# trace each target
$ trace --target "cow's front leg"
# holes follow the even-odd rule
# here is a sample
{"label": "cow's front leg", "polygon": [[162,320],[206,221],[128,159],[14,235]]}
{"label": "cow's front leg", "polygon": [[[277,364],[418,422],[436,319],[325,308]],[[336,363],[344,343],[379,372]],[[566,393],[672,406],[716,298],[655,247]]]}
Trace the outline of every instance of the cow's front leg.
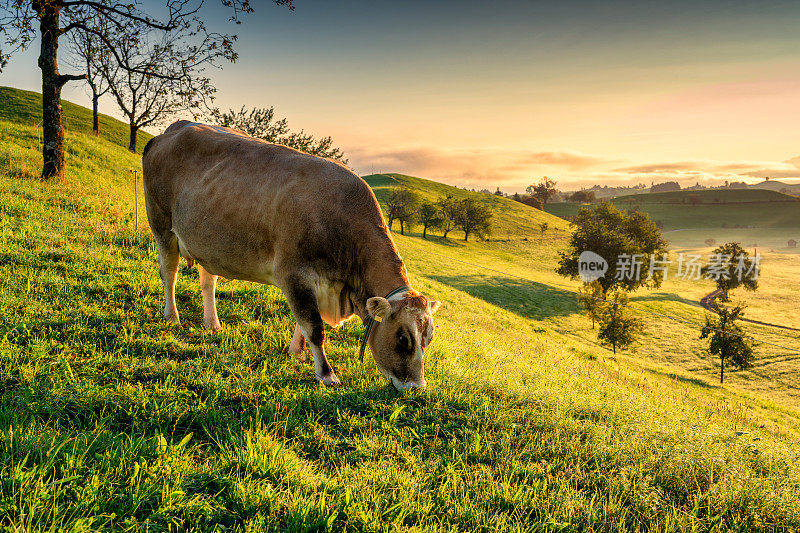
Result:
{"label": "cow's front leg", "polygon": [[203,304],[203,319],[205,327],[214,331],[218,331],[222,329],[217,314],[215,302],[215,291],[217,276],[211,274],[207,271],[198,263],[199,279],[201,287]]}
{"label": "cow's front leg", "polygon": [[319,311],[315,292],[301,276],[291,276],[283,289],[290,307],[297,321],[297,326],[308,343],[313,356],[316,380],[327,386],[333,386],[341,384],[328,361],[323,348],[325,336],[324,324]]}

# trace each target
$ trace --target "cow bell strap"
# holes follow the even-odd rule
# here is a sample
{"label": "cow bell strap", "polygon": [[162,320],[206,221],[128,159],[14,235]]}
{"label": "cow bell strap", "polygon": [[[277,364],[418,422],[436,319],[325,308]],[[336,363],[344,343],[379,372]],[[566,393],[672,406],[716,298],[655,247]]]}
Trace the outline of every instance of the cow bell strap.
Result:
{"label": "cow bell strap", "polygon": [[[379,322],[383,319],[379,318],[377,320],[371,316],[367,310],[366,312],[366,317],[364,321],[365,328],[360,345],[359,360],[363,364],[364,353],[372,330],[376,322]],[[409,289],[407,286],[400,286],[389,293],[385,297],[387,300],[393,296]]]}

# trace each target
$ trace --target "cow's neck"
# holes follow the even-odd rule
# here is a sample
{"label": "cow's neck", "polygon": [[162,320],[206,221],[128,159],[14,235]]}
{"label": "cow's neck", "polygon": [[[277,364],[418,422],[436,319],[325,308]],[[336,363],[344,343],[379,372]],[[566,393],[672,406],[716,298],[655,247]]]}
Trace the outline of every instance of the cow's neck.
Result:
{"label": "cow's neck", "polygon": [[405,267],[402,260],[397,253],[396,249],[392,246],[391,252],[384,254],[377,254],[365,262],[365,269],[363,273],[363,278],[359,283],[355,283],[350,298],[354,311],[362,320],[366,318],[366,303],[368,299],[377,296],[384,297],[399,287],[406,286],[410,288],[410,284]]}

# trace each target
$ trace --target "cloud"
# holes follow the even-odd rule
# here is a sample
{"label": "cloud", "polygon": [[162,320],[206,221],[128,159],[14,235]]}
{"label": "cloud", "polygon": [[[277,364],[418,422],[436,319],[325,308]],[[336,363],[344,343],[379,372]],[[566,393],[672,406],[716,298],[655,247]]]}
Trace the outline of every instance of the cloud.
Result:
{"label": "cloud", "polygon": [[519,190],[544,175],[582,173],[614,162],[602,157],[568,151],[539,151],[472,149],[460,150],[423,147],[396,149],[367,149],[359,148],[346,150],[352,166],[361,173],[384,172],[398,172],[444,180],[449,183],[478,188],[509,187]]}
{"label": "cloud", "polygon": [[368,149],[361,148],[346,150],[352,165],[360,173],[399,172],[428,178],[459,186],[479,189],[500,187],[507,192],[522,191],[528,185],[546,175],[556,179],[562,189],[567,190],[595,184],[618,185],[670,181],[677,181],[686,186],[698,182],[704,185],[714,185],[727,181],[746,181],[753,182],[768,176],[773,179],[800,178],[800,156],[781,161],[745,160],[686,160],[649,163],[627,161],[573,151],[559,151],[468,149],[451,149],[428,147]]}

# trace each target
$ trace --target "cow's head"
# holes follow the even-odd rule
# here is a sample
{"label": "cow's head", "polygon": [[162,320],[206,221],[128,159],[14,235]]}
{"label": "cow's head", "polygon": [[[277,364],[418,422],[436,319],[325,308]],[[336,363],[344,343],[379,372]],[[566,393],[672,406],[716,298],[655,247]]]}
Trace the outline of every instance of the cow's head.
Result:
{"label": "cow's head", "polygon": [[367,312],[377,321],[369,339],[370,347],[379,370],[397,389],[402,391],[412,388],[421,388],[427,386],[424,374],[424,351],[434,337],[434,325],[432,316],[440,306],[440,301],[430,302],[426,297],[411,291],[401,298],[388,300],[382,297],[374,297],[367,300]]}

